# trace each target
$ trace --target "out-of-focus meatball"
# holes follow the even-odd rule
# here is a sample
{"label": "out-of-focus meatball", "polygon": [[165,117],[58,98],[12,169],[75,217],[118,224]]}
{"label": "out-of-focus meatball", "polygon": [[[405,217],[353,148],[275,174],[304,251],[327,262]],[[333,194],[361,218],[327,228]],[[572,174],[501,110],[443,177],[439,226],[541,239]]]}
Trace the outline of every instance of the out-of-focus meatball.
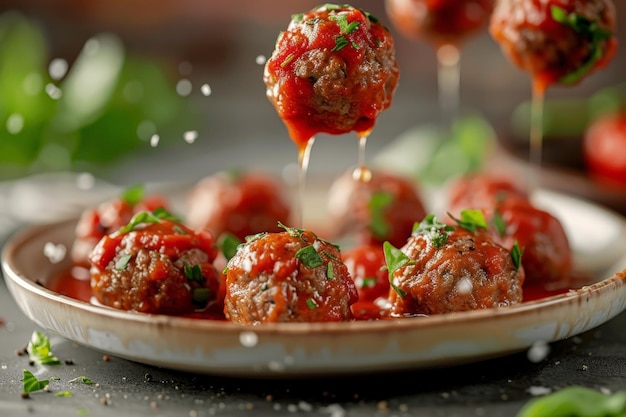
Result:
{"label": "out-of-focus meatball", "polygon": [[392,317],[404,317],[439,314],[513,305],[522,301],[523,294],[524,270],[519,261],[519,250],[510,251],[498,244],[480,227],[475,229],[443,224],[429,214],[401,250],[385,245],[385,251],[395,251],[387,260],[388,267],[392,274],[393,285],[389,295]]}
{"label": "out-of-focus meatball", "polygon": [[607,65],[613,57],[617,46],[617,41],[614,35],[616,24],[616,16],[615,7],[611,0],[498,0],[490,21],[490,31],[492,36],[500,45],[506,56],[517,66],[530,74],[537,88],[543,90],[552,84],[576,84],[593,71]]}
{"label": "out-of-focus meatball", "polygon": [[187,224],[193,228],[205,228],[209,230],[217,237],[226,232],[230,233],[243,241],[246,236],[262,232],[279,232],[278,222],[290,222],[291,208],[285,190],[280,181],[269,175],[261,172],[246,171],[242,172],[233,171],[231,172],[220,172],[200,180],[191,191],[188,198]]}
{"label": "out-of-focus meatball", "polygon": [[572,251],[566,233],[559,219],[552,214],[538,207],[531,201],[530,197],[523,187],[513,179],[491,173],[481,173],[458,178],[450,185],[449,204],[449,212],[456,216],[464,209],[480,209],[491,226],[490,233],[495,241],[510,250],[516,241],[524,251],[522,261],[525,272],[525,285],[545,284],[568,280],[572,271]]}
{"label": "out-of-focus meatball", "polygon": [[227,319],[237,323],[248,324],[257,324],[269,322],[304,322],[347,321],[353,319],[350,306],[358,300],[358,293],[343,261],[338,247],[320,238],[311,231],[285,227],[285,231],[276,233],[262,233],[248,238],[246,243],[240,246],[236,253],[228,262],[226,276],[226,294],[224,304],[224,313]]}
{"label": "out-of-focus meatball", "polygon": [[529,197],[526,189],[523,183],[512,177],[500,172],[472,172],[455,178],[449,183],[447,199],[447,211],[456,217],[460,216],[461,211],[468,209],[491,209],[502,200],[511,198],[520,199],[527,201]]}
{"label": "out-of-focus meatball", "polygon": [[165,197],[158,195],[146,195],[143,186],[134,186],[126,189],[117,197],[101,203],[98,207],[88,209],[83,212],[75,228],[75,238],[71,250],[71,256],[74,263],[80,266],[89,267],[89,254],[101,238],[108,234],[112,233],[128,223],[135,214],[144,211],[151,212],[158,208],[168,209],[169,205]]}
{"label": "out-of-focus meatball", "polygon": [[399,71],[396,59],[393,39],[387,29],[371,14],[348,5],[325,4],[308,12],[294,15],[286,30],[279,35],[272,55],[266,63],[264,75],[268,99],[272,102],[297,146],[302,150],[317,133],[340,134],[355,131],[361,136],[366,136],[372,129],[379,114],[390,106],[393,94],[397,86]]}
{"label": "out-of-focus meatball", "polygon": [[415,40],[428,42],[436,46],[451,44],[457,45],[468,36],[487,26],[493,7],[494,0],[386,0],[386,11],[394,26],[406,37]]}
{"label": "out-of-focus meatball", "polygon": [[335,237],[341,237],[351,235],[356,235],[361,243],[376,244],[381,244],[385,241],[389,241],[395,246],[403,246],[410,235],[414,224],[422,219],[426,214],[417,183],[411,179],[398,174],[380,170],[372,172],[372,177],[368,180],[354,178],[351,170],[336,178],[328,191],[327,204],[330,222]]}
{"label": "out-of-focus meatball", "polygon": [[105,305],[124,310],[133,310],[146,313],[177,314],[191,313],[197,310],[211,308],[214,303],[221,306],[220,293],[220,278],[212,263],[217,254],[212,235],[206,230],[194,231],[177,221],[165,211],[158,210],[152,213],[144,212],[137,213],[130,222],[117,231],[102,238],[98,243],[90,255],[91,269],[91,284],[94,295],[99,302]]}

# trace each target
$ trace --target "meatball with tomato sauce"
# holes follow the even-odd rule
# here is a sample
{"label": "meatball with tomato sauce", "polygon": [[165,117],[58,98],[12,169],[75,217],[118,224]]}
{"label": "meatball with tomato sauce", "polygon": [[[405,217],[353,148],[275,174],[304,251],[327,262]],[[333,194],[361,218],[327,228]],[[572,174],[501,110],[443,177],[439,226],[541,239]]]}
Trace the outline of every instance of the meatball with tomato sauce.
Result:
{"label": "meatball with tomato sauce", "polygon": [[486,27],[493,8],[494,0],[386,0],[386,9],[389,17],[396,27],[402,34],[411,39],[429,42],[436,46],[451,44],[457,45],[468,36]]}
{"label": "meatball with tomato sauce", "polygon": [[390,33],[377,18],[366,12],[348,5],[325,4],[308,12],[293,15],[287,29],[279,35],[272,55],[265,64],[264,81],[267,87],[267,97],[273,104],[288,130],[293,141],[301,150],[317,133],[340,134],[356,131],[359,136],[366,136],[372,129],[379,114],[390,106],[398,82],[399,70],[395,55],[394,42]]}
{"label": "meatball with tomato sauce", "polygon": [[217,252],[212,235],[206,230],[195,231],[183,225],[165,211],[158,210],[154,212],[141,212],[134,216],[130,223],[124,226],[117,231],[102,238],[95,247],[90,256],[91,270],[91,284],[94,296],[101,304],[123,310],[131,310],[147,313],[172,314],[184,314],[211,308],[214,304],[221,306],[220,293],[220,278],[213,264]]}
{"label": "meatball with tomato sauce", "polygon": [[276,232],[280,230],[277,226],[279,222],[290,222],[291,208],[282,183],[278,180],[263,172],[244,171],[225,171],[214,174],[199,181],[191,191],[188,198],[187,224],[193,228],[205,228],[212,232],[214,236],[218,237],[224,233],[229,233],[242,240],[247,236],[262,232]]}
{"label": "meatball with tomato sauce", "polygon": [[169,205],[165,197],[156,194],[147,196],[143,186],[135,186],[125,189],[118,197],[102,202],[98,207],[86,209],[81,215],[75,228],[75,238],[71,250],[72,261],[78,266],[89,267],[89,254],[101,238],[108,234],[112,233],[128,223],[135,214],[144,211],[150,212],[159,208],[167,209]]}
{"label": "meatball with tomato sauce", "polygon": [[350,306],[358,300],[358,293],[343,261],[338,247],[320,238],[311,231],[286,227],[283,232],[273,233],[262,233],[248,238],[227,263],[226,282],[226,294],[224,302],[224,313],[227,319],[240,324],[257,324],[271,322],[306,322],[347,321],[353,319]]}
{"label": "meatball with tomato sauce", "polygon": [[457,216],[464,209],[480,209],[490,225],[490,233],[495,241],[509,249],[517,242],[523,250],[522,262],[526,277],[526,285],[536,285],[568,280],[572,271],[572,252],[566,232],[560,220],[551,213],[535,205],[521,184],[500,174],[480,173],[457,178],[450,186],[448,209],[451,214]]}
{"label": "meatball with tomato sauce", "polygon": [[[496,243],[486,231],[486,224],[484,218],[479,222],[473,223],[463,219],[455,226],[442,223],[432,215],[427,215],[406,244],[400,250],[385,243],[385,254],[392,281],[389,298],[392,317],[407,317],[438,314],[514,305],[522,301],[523,294],[522,287],[525,277],[523,268],[519,262],[519,250],[517,246],[511,251]],[[472,211],[474,217],[480,211]]]}
{"label": "meatball with tomato sauce", "polygon": [[420,192],[418,184],[410,178],[394,173],[378,170],[373,172],[370,179],[354,179],[352,171],[346,172],[334,181],[329,190],[327,200],[327,206],[331,225],[336,237],[357,236],[357,240],[362,243],[374,244],[381,244],[385,241],[389,241],[395,246],[402,246],[411,234],[413,225],[424,217],[426,213]]}
{"label": "meatball with tomato sauce", "polygon": [[616,26],[616,14],[615,7],[611,0],[498,0],[490,20],[490,31],[492,36],[500,45],[504,53],[517,66],[531,75],[536,86],[541,90],[552,84],[576,84],[592,72],[607,65],[614,56],[617,45],[617,41],[614,34]]}

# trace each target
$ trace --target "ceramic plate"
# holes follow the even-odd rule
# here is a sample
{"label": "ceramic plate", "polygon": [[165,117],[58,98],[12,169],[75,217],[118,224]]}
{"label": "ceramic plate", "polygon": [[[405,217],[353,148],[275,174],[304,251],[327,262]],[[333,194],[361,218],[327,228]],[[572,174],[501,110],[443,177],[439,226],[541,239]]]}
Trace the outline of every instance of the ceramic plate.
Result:
{"label": "ceramic plate", "polygon": [[338,323],[287,323],[246,326],[226,322],[126,312],[82,302],[54,292],[45,287],[50,278],[69,265],[67,259],[54,263],[44,253],[45,244],[69,248],[73,238],[74,221],[32,226],[14,234],[3,250],[2,266],[9,290],[24,313],[43,329],[102,352],[147,364],[183,371],[249,378],[289,378],[322,375],[343,375],[385,371],[447,367],[523,351],[538,342],[553,342],[579,334],[602,324],[626,309],[626,271],[620,272],[626,265],[623,258],[626,232],[622,218],[593,204],[559,194],[540,192],[535,197],[538,204],[548,207],[561,219],[571,239],[578,266],[583,267],[587,261],[598,278],[589,285],[560,294],[504,308],[482,310],[418,318]]}

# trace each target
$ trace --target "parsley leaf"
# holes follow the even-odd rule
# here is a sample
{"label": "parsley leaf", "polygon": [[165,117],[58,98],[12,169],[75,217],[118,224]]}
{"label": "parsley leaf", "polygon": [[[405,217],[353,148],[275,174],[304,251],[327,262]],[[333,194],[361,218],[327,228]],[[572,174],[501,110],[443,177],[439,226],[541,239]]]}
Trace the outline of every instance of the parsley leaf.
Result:
{"label": "parsley leaf", "polygon": [[349,44],[349,43],[345,36],[341,35],[336,35],[334,38],[335,42],[335,46],[330,50],[334,52],[342,49]]}
{"label": "parsley leaf", "polygon": [[142,224],[155,223],[159,223],[163,220],[176,221],[180,221],[180,219],[161,207],[160,207],[151,212],[143,211],[136,214],[132,217],[130,221],[127,225],[123,226],[119,229],[120,233],[128,233],[134,230],[138,226]]}
{"label": "parsley leaf", "polygon": [[399,249],[394,247],[390,242],[386,241],[383,244],[383,250],[385,258],[386,266],[384,266],[388,271],[388,277],[390,285],[399,296],[404,298],[407,294],[401,289],[395,285],[393,277],[394,273],[401,268],[407,265],[415,264],[415,261],[411,259]]}
{"label": "parsley leaf", "polygon": [[145,194],[145,189],[142,184],[138,184],[127,188],[122,192],[121,199],[128,204],[133,207],[139,203],[144,198]]}
{"label": "parsley leaf", "polygon": [[543,397],[533,399],[529,402],[518,412],[517,417],[619,417],[625,416],[626,410],[626,391],[617,392],[613,394],[608,395],[592,389],[578,386],[570,386]]}
{"label": "parsley leaf", "polygon": [[308,308],[312,310],[318,308],[319,306],[314,299],[310,298],[309,297],[306,301]]}
{"label": "parsley leaf", "polygon": [[436,248],[441,248],[447,241],[450,232],[454,231],[454,227],[441,222],[432,214],[425,216],[423,220],[415,225],[412,233],[421,234],[429,238]]}
{"label": "parsley leaf", "polygon": [[342,13],[338,14],[329,16],[330,20],[336,21],[340,29],[340,32],[344,34],[349,34],[356,30],[359,26],[361,22],[355,21],[348,23],[347,16]]}
{"label": "parsley leaf", "polygon": [[301,238],[305,231],[304,229],[301,229],[289,227],[285,225],[281,222],[279,221],[277,226],[285,230],[290,236],[295,237]]}
{"label": "parsley leaf", "polygon": [[520,248],[519,244],[517,240],[516,239],[511,250],[511,258],[516,269],[519,269],[524,251],[524,249]]}
{"label": "parsley leaf", "polygon": [[475,232],[478,228],[487,229],[487,224],[482,211],[480,210],[473,210],[467,209],[461,211],[461,219],[455,218],[452,214],[448,213],[449,216],[462,228],[471,232]]}
{"label": "parsley leaf", "polygon": [[220,235],[219,242],[219,246],[227,261],[231,259],[236,253],[239,247],[242,243],[238,237],[231,233],[225,232]]}
{"label": "parsley leaf", "polygon": [[50,342],[48,337],[39,331],[35,330],[32,335],[27,347],[27,351],[31,359],[43,365],[57,365],[61,363],[58,358],[52,354]]}
{"label": "parsley leaf", "polygon": [[308,268],[314,268],[322,265],[323,261],[320,256],[317,252],[313,245],[309,245],[298,250],[295,256],[298,259]]}
{"label": "parsley leaf", "polygon": [[132,257],[132,254],[126,254],[119,257],[115,264],[115,269],[118,270],[125,270],[128,265],[128,264]]}
{"label": "parsley leaf", "polygon": [[188,280],[193,282],[204,283],[206,279],[203,274],[201,268],[198,264],[191,266],[185,262],[183,269],[185,275]]}
{"label": "parsley leaf", "polygon": [[31,371],[24,369],[23,372],[23,393],[29,393],[45,389],[49,384],[49,380],[40,380],[36,377],[34,375]]}

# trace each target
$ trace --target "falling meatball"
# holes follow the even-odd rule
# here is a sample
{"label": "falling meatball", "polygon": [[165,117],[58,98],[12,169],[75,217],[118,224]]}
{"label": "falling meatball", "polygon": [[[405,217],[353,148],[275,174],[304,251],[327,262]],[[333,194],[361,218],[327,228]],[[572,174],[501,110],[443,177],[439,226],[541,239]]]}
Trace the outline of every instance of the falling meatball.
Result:
{"label": "falling meatball", "polygon": [[[434,215],[427,215],[406,244],[400,250],[385,243],[385,254],[392,281],[390,291],[391,317],[411,317],[508,306],[521,302],[523,295],[524,270],[520,263],[520,251],[517,246],[511,251],[496,243],[486,231],[487,226],[483,217],[480,222],[470,221],[464,218],[460,219],[457,226],[448,225],[441,222]],[[479,211],[466,211],[476,216]]]}
{"label": "falling meatball", "polygon": [[393,94],[397,86],[399,71],[395,55],[394,42],[389,31],[371,14],[348,5],[325,4],[308,12],[294,15],[286,30],[279,35],[273,54],[266,63],[264,75],[268,99],[272,102],[297,146],[301,149],[318,133],[339,134],[355,131],[360,136],[366,136],[372,130],[379,114],[390,106]]}
{"label": "falling meatball", "polygon": [[616,10],[611,0],[498,0],[490,22],[490,33],[511,61],[524,71],[528,72],[541,91],[551,84],[575,84],[594,71],[607,65],[614,56],[617,45],[615,34],[616,22]]}
{"label": "falling meatball", "polygon": [[347,321],[353,319],[350,306],[358,300],[357,290],[342,260],[339,248],[308,230],[284,227],[285,231],[276,233],[263,233],[249,237],[227,264],[224,312],[226,318],[234,322],[244,324],[257,324],[271,322],[308,322]]}

